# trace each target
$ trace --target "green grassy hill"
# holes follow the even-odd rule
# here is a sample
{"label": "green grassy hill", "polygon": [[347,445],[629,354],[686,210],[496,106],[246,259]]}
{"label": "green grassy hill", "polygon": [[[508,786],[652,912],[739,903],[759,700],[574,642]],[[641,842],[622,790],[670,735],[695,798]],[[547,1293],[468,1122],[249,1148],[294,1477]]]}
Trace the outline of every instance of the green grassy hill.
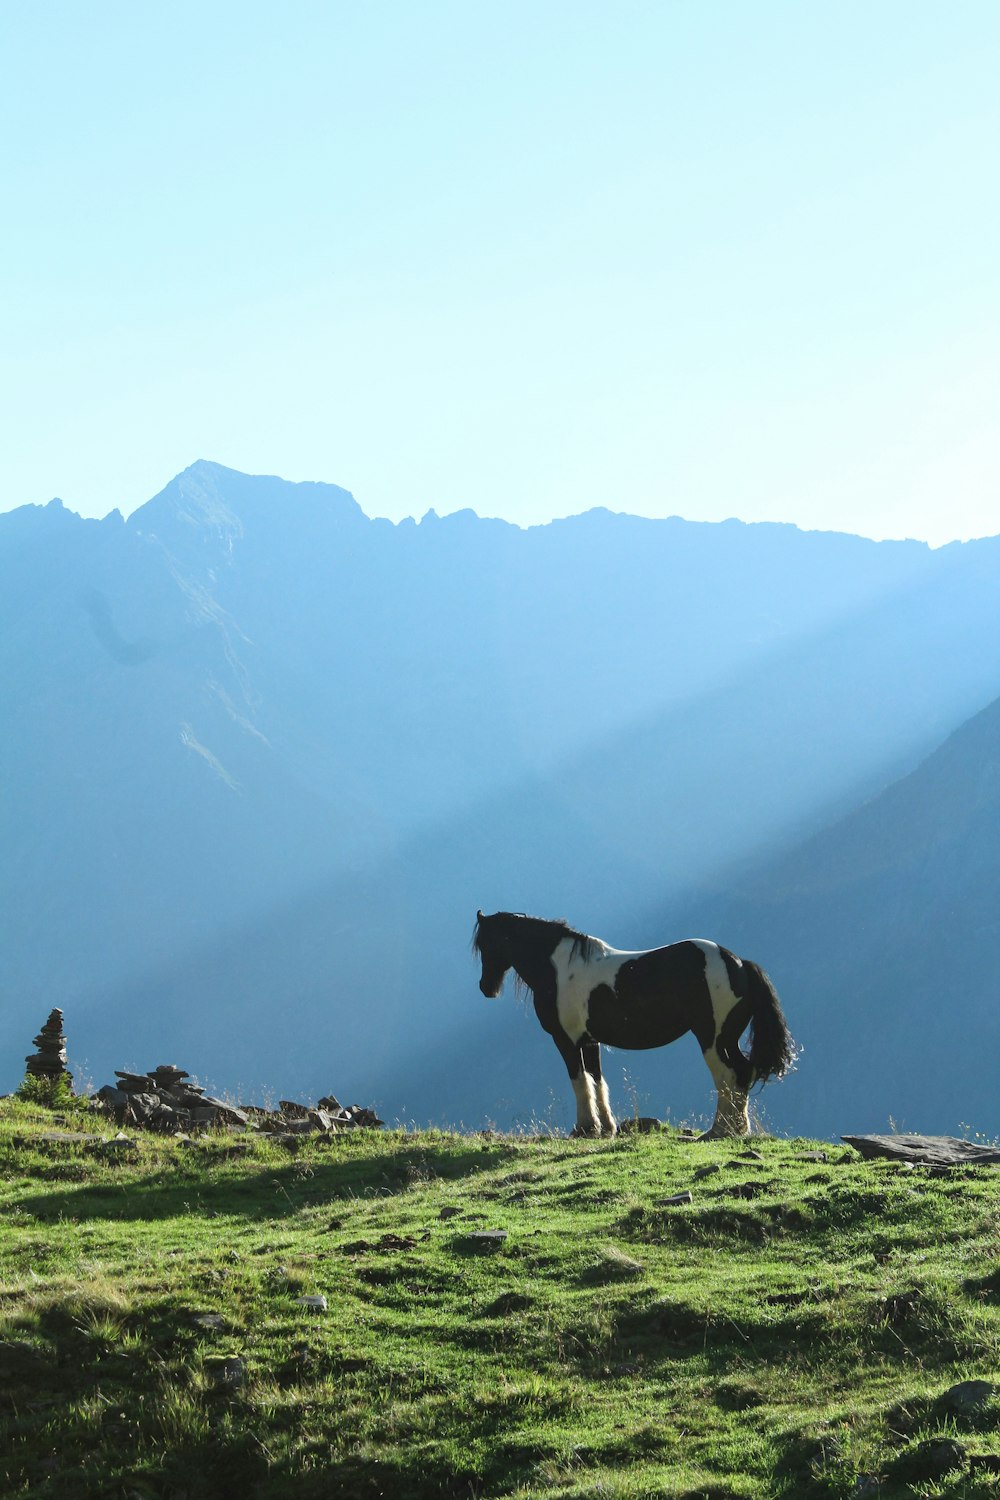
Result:
{"label": "green grassy hill", "polygon": [[[975,1459],[1000,1453],[1000,1389],[964,1413],[946,1393],[959,1381],[1000,1379],[1000,1173],[987,1167],[943,1173],[861,1161],[845,1148],[795,1140],[695,1143],[672,1131],[604,1141],[364,1132],[304,1141],[293,1151],[264,1139],[216,1135],[191,1143],[137,1134],[134,1147],[101,1144],[108,1127],[76,1111],[62,1119],[10,1100],[0,1105],[0,1494],[178,1500],[356,1497],[716,1497],[997,1494],[997,1477]],[[45,1139],[55,1131],[94,1132],[91,1140]]]}

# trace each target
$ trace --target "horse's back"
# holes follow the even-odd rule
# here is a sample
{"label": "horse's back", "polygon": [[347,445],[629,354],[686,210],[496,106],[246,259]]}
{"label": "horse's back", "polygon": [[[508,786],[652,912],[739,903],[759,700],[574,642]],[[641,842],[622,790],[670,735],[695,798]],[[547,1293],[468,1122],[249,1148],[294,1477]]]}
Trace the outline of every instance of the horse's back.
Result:
{"label": "horse's back", "polygon": [[719,984],[725,982],[726,969],[718,946],[705,940],[685,940],[661,948],[635,952],[611,949],[602,944],[598,956],[574,967],[571,958],[560,976],[559,1016],[570,1035],[586,1033],[596,1041],[624,1049],[641,1050],[667,1045],[690,1030],[701,1040],[714,1034],[717,1004],[714,992]]}

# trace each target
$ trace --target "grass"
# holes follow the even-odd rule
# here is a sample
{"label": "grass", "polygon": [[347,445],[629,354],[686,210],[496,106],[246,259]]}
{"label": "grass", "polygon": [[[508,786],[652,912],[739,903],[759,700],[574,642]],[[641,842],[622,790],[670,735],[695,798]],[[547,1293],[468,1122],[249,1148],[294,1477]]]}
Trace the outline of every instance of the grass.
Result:
{"label": "grass", "polygon": [[[299,1141],[293,1151],[262,1138],[212,1134],[192,1144],[135,1132],[136,1149],[101,1147],[107,1125],[80,1112],[62,1122],[36,1104],[12,1099],[0,1104],[0,1490],[6,1496],[192,1500],[395,1496],[402,1500],[579,1497],[849,1497],[865,1474],[879,1477],[883,1496],[997,1495],[996,1477],[971,1475],[964,1459],[940,1478],[926,1477],[921,1442],[956,1438],[969,1455],[1000,1453],[1000,1403],[963,1418],[941,1399],[958,1380],[1000,1378],[1000,1175],[987,1167],[938,1174],[860,1159],[827,1143],[827,1162],[806,1159],[818,1143],[754,1138],[755,1160],[741,1143],[692,1143],[675,1132],[598,1141],[368,1131]],[[89,1141],[43,1139],[58,1130],[94,1133]],[[506,1230],[506,1239],[469,1238],[483,1228]],[[324,1313],[296,1300],[323,1294]],[[659,1201],[691,1189],[690,1205]]]}

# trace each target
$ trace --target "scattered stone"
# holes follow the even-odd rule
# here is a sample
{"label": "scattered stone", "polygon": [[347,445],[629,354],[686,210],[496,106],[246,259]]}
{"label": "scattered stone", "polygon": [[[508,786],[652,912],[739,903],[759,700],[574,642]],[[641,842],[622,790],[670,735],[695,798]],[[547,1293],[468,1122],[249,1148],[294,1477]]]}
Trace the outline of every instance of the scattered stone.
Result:
{"label": "scattered stone", "polygon": [[968,1459],[967,1450],[963,1444],[952,1438],[939,1437],[921,1441],[916,1447],[901,1455],[896,1468],[908,1478],[917,1481],[939,1479],[955,1468],[966,1466]]}
{"label": "scattered stone", "polygon": [[656,1200],[656,1206],[661,1207],[678,1206],[689,1204],[693,1202],[693,1196],[690,1190]]}
{"label": "scattered stone", "polygon": [[982,1454],[978,1455],[969,1455],[970,1476],[975,1477],[976,1474],[993,1474],[1000,1475],[1000,1455],[992,1454]]}
{"label": "scattered stone", "polygon": [[[85,1144],[94,1145],[94,1134],[83,1132],[57,1131],[46,1131],[33,1134],[30,1138],[30,1144],[41,1143],[56,1145]],[[14,1145],[21,1146],[29,1143],[29,1138],[17,1136],[14,1140]]]}
{"label": "scattered stone", "polygon": [[724,1196],[737,1198],[745,1200],[752,1200],[773,1190],[773,1184],[754,1181],[748,1181],[727,1187],[721,1190]]}
{"label": "scattered stone", "polygon": [[828,1154],[823,1151],[810,1151],[795,1154],[795,1159],[806,1162],[827,1163],[829,1159]]}
{"label": "scattered stone", "polygon": [[327,1311],[328,1305],[327,1299],[325,1295],[320,1294],[316,1295],[307,1295],[301,1296],[295,1299],[296,1304],[310,1311],[317,1312],[323,1312]]}
{"label": "scattered stone", "polygon": [[721,1172],[722,1168],[718,1163],[710,1163],[697,1168],[694,1173],[694,1180],[697,1181],[707,1177]]}
{"label": "scattered stone", "polygon": [[749,1148],[740,1154],[739,1160],[745,1161],[764,1162],[764,1157],[760,1152],[752,1148]]}
{"label": "scattered stone", "polygon": [[240,1357],[215,1357],[206,1360],[204,1366],[206,1374],[215,1388],[238,1388],[244,1384],[246,1377],[246,1365]]}
{"label": "scattered stone", "polygon": [[329,1097],[317,1107],[297,1104],[287,1100],[281,1101],[278,1112],[254,1111],[254,1121],[258,1128],[278,1137],[282,1135],[290,1136],[314,1133],[331,1134],[358,1128],[381,1128],[384,1123],[372,1109],[355,1104],[343,1109],[338,1104],[336,1112],[328,1106],[338,1102]]}
{"label": "scattered stone", "polygon": [[110,1085],[106,1085],[96,1092],[95,1098],[116,1109],[122,1108],[127,1104],[129,1096],[125,1090]]}
{"label": "scattered stone", "polygon": [[126,1153],[138,1152],[138,1142],[120,1132],[113,1139],[100,1141],[95,1148],[100,1154],[111,1155]]}
{"label": "scattered stone", "polygon": [[[417,1238],[409,1236],[401,1236],[394,1233],[387,1233],[382,1235],[378,1241],[368,1241],[363,1239],[345,1244],[341,1248],[343,1253],[352,1255],[373,1252],[392,1252],[414,1248],[418,1242]],[[430,1238],[430,1231],[426,1230],[419,1236],[419,1240],[424,1241]]]}
{"label": "scattered stone", "polygon": [[961,1382],[948,1389],[941,1398],[941,1403],[948,1409],[961,1415],[973,1415],[982,1412],[1000,1391],[1000,1387],[988,1381],[974,1379]]}
{"label": "scattered stone", "polygon": [[317,1102],[318,1108],[329,1111],[336,1115],[342,1113],[342,1107],[336,1097],[332,1095],[321,1097]]}
{"label": "scattered stone", "polygon": [[224,1318],[220,1314],[214,1313],[195,1314],[192,1321],[195,1325],[209,1331],[217,1331],[221,1330],[226,1326]]}
{"label": "scattered stone", "polygon": [[946,1136],[900,1135],[846,1135],[841,1138],[866,1159],[885,1157],[904,1162],[943,1167],[1000,1164],[1000,1148],[980,1146],[962,1139]]}
{"label": "scattered stone", "polygon": [[489,1249],[498,1247],[508,1239],[508,1232],[501,1229],[487,1229],[489,1230],[471,1231],[463,1238],[472,1248]]}
{"label": "scattered stone", "polygon": [[663,1129],[663,1122],[654,1117],[627,1117],[618,1122],[618,1133],[623,1134],[635,1133],[642,1134],[658,1132]]}
{"label": "scattered stone", "polygon": [[461,1210],[456,1207],[451,1206],[440,1209],[439,1219],[446,1220],[457,1216],[461,1216]]}
{"label": "scattered stone", "polygon": [[72,1091],[73,1076],[66,1067],[66,1038],[63,1028],[63,1011],[54,1007],[39,1034],[33,1039],[37,1052],[26,1057],[26,1071],[29,1076],[52,1082],[63,1080]]}
{"label": "scattered stone", "polygon": [[345,1113],[352,1125],[356,1128],[383,1128],[384,1123],[372,1109],[355,1104],[347,1107]]}

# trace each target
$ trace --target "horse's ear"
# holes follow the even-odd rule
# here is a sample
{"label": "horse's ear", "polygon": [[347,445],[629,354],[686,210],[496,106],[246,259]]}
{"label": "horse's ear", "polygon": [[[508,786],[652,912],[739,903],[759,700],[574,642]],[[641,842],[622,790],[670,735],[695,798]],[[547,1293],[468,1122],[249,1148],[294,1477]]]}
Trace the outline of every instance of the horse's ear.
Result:
{"label": "horse's ear", "polygon": [[483,917],[483,914],[481,910],[477,909],[477,922],[482,921]]}

